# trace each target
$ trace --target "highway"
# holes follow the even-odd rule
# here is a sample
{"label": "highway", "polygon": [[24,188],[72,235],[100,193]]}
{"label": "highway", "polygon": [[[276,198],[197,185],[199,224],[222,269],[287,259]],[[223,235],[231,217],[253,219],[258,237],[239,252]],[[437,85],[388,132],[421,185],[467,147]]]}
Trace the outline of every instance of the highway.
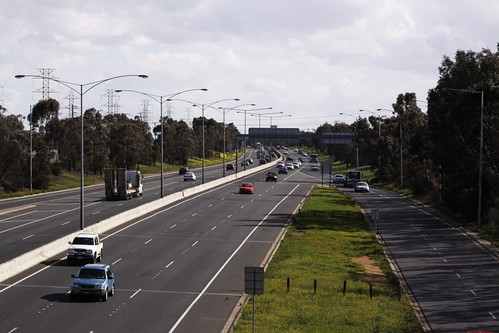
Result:
{"label": "highway", "polygon": [[[10,199],[0,200],[0,249],[0,264],[31,250],[76,231],[80,230],[80,188]],[[160,198],[160,174],[143,178],[144,192],[142,197],[118,201],[105,201],[104,184],[85,187],[84,194],[84,226],[86,227],[122,212],[156,200]],[[183,181],[183,177],[176,172],[164,174],[163,189],[164,196],[181,191],[187,188],[201,184],[201,169],[194,170],[198,178],[195,182]],[[205,167],[205,183],[222,177],[222,166]],[[236,171],[226,171],[226,175],[232,174]],[[247,167],[259,165],[256,163]],[[238,166],[241,172],[242,167]]]}
{"label": "highway", "polygon": [[[255,183],[255,195],[238,194],[238,186],[241,181],[231,183],[172,205],[128,223],[120,228],[102,236],[105,244],[104,262],[110,264],[116,276],[116,294],[106,302],[83,301],[71,302],[68,293],[72,279],[69,275],[77,273],[78,267],[67,267],[63,253],[2,284],[0,292],[0,306],[3,311],[0,323],[0,332],[187,332],[220,332],[235,309],[239,307],[244,288],[244,267],[264,265],[292,214],[302,202],[313,185],[319,182],[318,173],[313,174],[305,171],[305,166],[299,171],[293,171],[286,175],[280,175],[277,183],[265,181],[265,172],[260,172],[244,179]],[[125,202],[134,203],[134,199]]]}
{"label": "highway", "polygon": [[379,212],[379,219],[375,226],[389,249],[409,287],[419,304],[421,310],[428,323],[430,332],[499,332],[499,282],[497,278],[499,264],[497,255],[471,237],[450,220],[432,209],[414,201],[389,192],[372,188],[370,193],[356,193],[351,189],[341,189],[359,202],[369,215],[376,208]]}

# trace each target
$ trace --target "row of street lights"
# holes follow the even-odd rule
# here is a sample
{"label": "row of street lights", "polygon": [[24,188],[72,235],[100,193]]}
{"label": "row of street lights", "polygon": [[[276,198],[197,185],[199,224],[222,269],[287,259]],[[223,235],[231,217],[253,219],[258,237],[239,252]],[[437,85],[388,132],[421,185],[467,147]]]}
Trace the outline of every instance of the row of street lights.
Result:
{"label": "row of street lights", "polygon": [[[128,77],[148,78],[148,76],[143,74],[130,74],[114,76],[97,81],[86,83],[77,83],[61,80],[56,78],[39,75],[25,74],[14,75],[16,79],[27,78],[31,78],[44,79],[56,82],[68,88],[80,96],[81,124],[80,132],[81,138],[80,185],[80,228],[82,231],[85,227],[84,204],[84,181],[85,177],[84,172],[84,115],[83,96],[89,91],[99,85],[111,80]],[[202,111],[202,169],[202,182],[204,185],[205,179],[205,109],[211,107],[216,104],[229,101],[239,101],[238,98],[221,99],[208,103],[195,103],[184,100],[173,98],[181,94],[193,91],[209,91],[205,88],[197,88],[185,90],[175,93],[163,95],[152,94],[136,90],[127,90],[125,89],[115,90],[115,93],[130,92],[144,95],[154,100],[160,104],[161,138],[161,199],[164,195],[163,188],[163,183],[164,169],[163,165],[164,155],[164,133],[163,106],[164,102],[177,100],[187,102],[191,104],[195,107],[200,107]],[[225,142],[225,115],[228,111],[247,106],[256,106],[252,103],[239,105],[231,108],[222,108],[224,132],[223,153],[223,175],[225,178],[225,155],[226,151]],[[244,111],[260,110],[262,109],[250,109]],[[30,119],[30,126],[32,126],[32,119]],[[31,106],[30,108],[30,117],[31,115]],[[246,117],[245,119],[245,127],[246,125]],[[266,109],[272,109],[271,107]]]}
{"label": "row of street lights", "polygon": [[[193,91],[208,91],[207,88],[197,88],[193,89],[190,89],[171,94],[161,95],[156,95],[143,92],[135,90],[115,90],[116,93],[129,92],[141,94],[146,96],[152,99],[160,104],[160,119],[161,133],[160,154],[161,158],[160,167],[160,197],[163,198],[164,194],[163,186],[164,182],[163,180],[164,168],[163,164],[164,162],[164,127],[163,110],[163,106],[164,102],[173,100],[172,98],[181,94]],[[163,98],[167,97],[167,99]]]}

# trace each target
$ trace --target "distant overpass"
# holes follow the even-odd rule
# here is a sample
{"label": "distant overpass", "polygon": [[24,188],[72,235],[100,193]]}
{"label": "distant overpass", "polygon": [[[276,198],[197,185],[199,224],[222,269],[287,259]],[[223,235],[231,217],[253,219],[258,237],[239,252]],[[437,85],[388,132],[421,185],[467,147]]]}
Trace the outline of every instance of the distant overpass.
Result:
{"label": "distant overpass", "polygon": [[323,140],[324,144],[347,144],[352,142],[355,136],[355,133],[323,133],[319,134],[313,133],[301,133],[298,128],[285,128],[271,127],[269,128],[249,128],[248,134],[241,134],[237,135],[237,141],[246,140],[246,144],[253,144],[259,142],[266,146],[273,145],[284,145],[286,146],[301,145],[302,141],[307,139],[309,140],[314,138]]}

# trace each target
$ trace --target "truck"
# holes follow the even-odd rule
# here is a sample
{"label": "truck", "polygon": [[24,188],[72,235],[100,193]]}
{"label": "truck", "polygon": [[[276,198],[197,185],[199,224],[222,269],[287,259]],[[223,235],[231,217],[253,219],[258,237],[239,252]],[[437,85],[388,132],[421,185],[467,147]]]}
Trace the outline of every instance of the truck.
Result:
{"label": "truck", "polygon": [[137,170],[127,170],[123,168],[114,169],[110,168],[106,168],[104,171],[105,181],[105,192],[106,200],[125,200],[143,195],[142,174]]}
{"label": "truck", "polygon": [[344,183],[344,187],[355,187],[355,186],[358,182],[362,180],[362,172],[357,170],[351,170],[346,173]]}
{"label": "truck", "polygon": [[67,251],[67,264],[71,266],[76,262],[79,261],[95,263],[101,261],[103,253],[103,243],[100,239],[98,233],[83,232],[85,233],[79,233],[73,240],[67,243],[70,245]]}

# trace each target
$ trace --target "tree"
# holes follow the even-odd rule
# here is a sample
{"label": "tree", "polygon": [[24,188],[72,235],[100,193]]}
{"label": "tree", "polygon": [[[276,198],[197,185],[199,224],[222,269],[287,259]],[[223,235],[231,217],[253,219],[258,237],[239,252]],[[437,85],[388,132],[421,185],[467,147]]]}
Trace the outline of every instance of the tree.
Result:
{"label": "tree", "polygon": [[483,147],[483,165],[482,212],[487,212],[488,208],[494,206],[498,192],[499,182],[497,163],[499,156],[499,146],[496,138],[499,127],[499,121],[497,114],[498,89],[494,86],[499,82],[499,52],[492,53],[488,48],[479,52],[457,50],[454,60],[445,56],[439,69],[440,75],[437,86],[429,91],[428,104],[428,122],[430,137],[435,146],[432,155],[434,167],[434,172],[442,172],[442,198],[447,205],[460,212],[467,218],[472,219],[477,212],[478,182],[478,163],[480,155],[480,130],[481,97],[482,91],[484,96]]}

